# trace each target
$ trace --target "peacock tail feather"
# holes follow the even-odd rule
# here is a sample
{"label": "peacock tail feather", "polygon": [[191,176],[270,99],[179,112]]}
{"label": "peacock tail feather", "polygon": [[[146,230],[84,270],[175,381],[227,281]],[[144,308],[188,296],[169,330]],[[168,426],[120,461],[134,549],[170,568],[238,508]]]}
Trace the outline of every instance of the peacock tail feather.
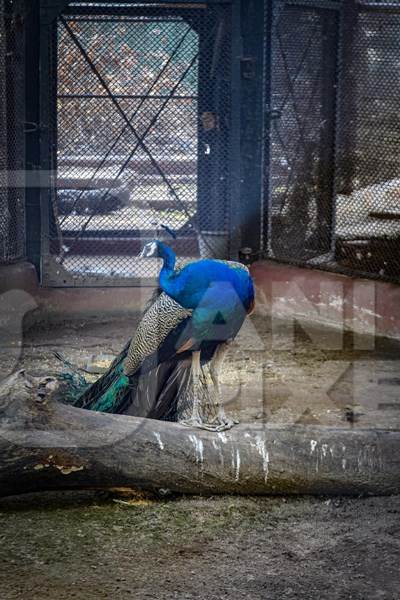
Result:
{"label": "peacock tail feather", "polygon": [[131,389],[131,384],[128,377],[123,373],[123,362],[126,358],[130,342],[129,341],[118,356],[114,360],[107,371],[94,383],[85,389],[75,401],[74,404],[77,407],[104,412],[119,412],[119,408],[123,405],[130,393]]}
{"label": "peacock tail feather", "polygon": [[124,374],[122,365],[120,365],[114,369],[113,380],[103,393],[98,396],[93,396],[90,401],[85,404],[82,408],[90,409],[96,411],[111,413],[117,413],[122,412],[123,407],[130,396],[132,389],[132,385],[130,382],[128,377]]}
{"label": "peacock tail feather", "polygon": [[[177,360],[170,360],[175,353],[176,336],[183,335],[178,326],[184,324],[193,312],[183,308],[175,301],[164,293],[156,292],[146,307],[134,335],[108,369],[93,385],[84,389],[79,398],[75,399],[74,405],[81,408],[110,413],[134,412],[137,416],[148,416],[154,414],[164,416],[162,406],[166,410],[171,403],[172,383],[177,384],[172,375]],[[185,380],[184,370],[180,369],[181,382]],[[190,363],[185,366],[190,371]],[[127,411],[131,406],[131,412]]]}

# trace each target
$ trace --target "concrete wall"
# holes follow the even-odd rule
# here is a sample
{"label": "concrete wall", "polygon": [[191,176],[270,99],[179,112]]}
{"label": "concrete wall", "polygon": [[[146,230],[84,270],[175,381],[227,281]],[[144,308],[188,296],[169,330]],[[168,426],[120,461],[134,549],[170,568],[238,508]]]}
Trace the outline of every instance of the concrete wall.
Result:
{"label": "concrete wall", "polygon": [[8,310],[25,311],[26,315],[25,324],[32,324],[38,322],[58,322],[64,320],[98,318],[113,318],[141,311],[153,288],[126,287],[122,288],[103,287],[93,288],[42,288],[39,283],[35,269],[29,262],[22,262],[12,265],[0,266],[0,308],[3,313]]}
{"label": "concrete wall", "polygon": [[[379,335],[400,338],[400,286],[384,282],[347,277],[343,275],[260,260],[252,266],[252,273],[257,287],[257,310],[259,314],[271,315],[280,319],[297,319],[352,331],[361,334]],[[1,312],[14,311],[27,313],[27,323],[94,318],[112,318],[130,314],[142,309],[153,289],[132,287],[120,288],[40,288],[34,267],[25,261],[17,264],[0,267]]]}
{"label": "concrete wall", "polygon": [[304,321],[315,322],[333,327],[351,331],[361,335],[374,335],[400,338],[400,286],[391,283],[350,277],[334,273],[304,268],[268,261],[259,261],[252,266],[252,273],[257,287],[257,308],[259,312],[282,318],[298,318]]}

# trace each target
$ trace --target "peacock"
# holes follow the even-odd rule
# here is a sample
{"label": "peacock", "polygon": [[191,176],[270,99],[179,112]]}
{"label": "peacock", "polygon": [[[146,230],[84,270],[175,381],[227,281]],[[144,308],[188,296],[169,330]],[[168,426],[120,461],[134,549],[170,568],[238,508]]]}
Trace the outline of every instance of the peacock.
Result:
{"label": "peacock", "polygon": [[[201,259],[176,268],[176,255],[166,243],[157,238],[146,244],[140,256],[161,258],[163,262],[159,277],[159,286],[148,303],[133,337],[125,346],[106,372],[91,386],[86,385],[73,400],[74,406],[97,411],[132,415],[164,420],[179,421],[189,426],[219,431],[233,427],[234,421],[226,416],[222,402],[219,377],[223,360],[229,344],[239,332],[246,316],[254,310],[254,285],[247,267],[238,262],[209,259]],[[204,369],[207,364],[212,386],[208,384]]]}

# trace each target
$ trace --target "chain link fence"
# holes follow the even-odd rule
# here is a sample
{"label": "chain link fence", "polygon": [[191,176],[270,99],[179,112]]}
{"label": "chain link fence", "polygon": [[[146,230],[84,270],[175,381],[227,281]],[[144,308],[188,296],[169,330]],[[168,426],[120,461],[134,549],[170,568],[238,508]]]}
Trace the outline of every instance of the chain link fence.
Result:
{"label": "chain link fence", "polygon": [[24,64],[24,31],[22,19],[17,10],[13,11],[7,9],[6,0],[0,0],[0,155],[0,263],[9,263],[22,259],[25,254],[25,196],[23,188],[16,185],[15,172],[20,171],[24,168]]}
{"label": "chain link fence", "polygon": [[337,12],[316,7],[277,2],[272,13],[271,41],[271,80],[267,82],[269,89],[269,148],[267,156],[266,176],[268,185],[269,225],[267,240],[270,255],[280,259],[308,261],[329,251],[332,216],[332,167],[334,159],[333,134],[335,95],[337,25]]}
{"label": "chain link fence", "polygon": [[400,2],[378,2],[349,0],[344,2],[275,2],[272,17],[266,26],[271,33],[271,80],[266,82],[268,109],[264,202],[267,207],[267,221],[265,229],[265,245],[268,256],[276,259],[350,273],[395,280],[400,279],[400,122],[398,116],[398,105],[400,94]]}
{"label": "chain link fence", "polygon": [[351,270],[375,275],[379,277],[398,280],[400,276],[400,130],[399,109],[400,87],[400,2],[390,2],[380,3],[363,1],[351,10],[347,9],[346,35],[343,39],[345,61],[342,66],[343,71],[340,98],[342,110],[339,114],[335,244],[335,254],[338,264]]}
{"label": "chain link fence", "polygon": [[[228,255],[231,228],[232,154],[234,125],[231,107],[241,99],[233,96],[232,69],[233,44],[232,7],[229,3],[113,2],[70,2],[41,37],[42,46],[48,46],[48,58],[41,64],[43,88],[50,88],[49,103],[42,92],[41,102],[48,114],[41,122],[42,151],[54,176],[43,197],[48,209],[48,224],[43,225],[43,283],[50,285],[119,285],[157,276],[159,263],[137,258],[143,243],[154,236],[161,222],[177,233],[170,241],[180,258]],[[400,1],[276,0],[264,4],[268,11],[265,34],[267,67],[265,80],[264,251],[269,258],[396,281],[400,278],[400,177],[398,100],[400,93]],[[24,192],[9,174],[24,169],[24,33],[17,2],[0,1],[0,259],[3,264],[25,257],[25,219]]]}
{"label": "chain link fence", "polygon": [[168,226],[177,236],[169,241],[180,257],[221,256],[228,254],[228,214],[229,180],[227,176],[230,136],[231,70],[231,29],[229,5],[207,4],[173,4],[160,2],[156,4],[72,2],[58,18],[50,44],[53,49],[49,78],[58,84],[54,91],[56,108],[50,152],[56,151],[56,183],[51,198],[48,252],[45,262],[45,281],[50,284],[80,284],[83,276],[86,285],[103,283],[116,284],[120,281],[153,277],[158,273],[158,261],[139,259],[138,254],[145,241],[154,237],[160,224]]}

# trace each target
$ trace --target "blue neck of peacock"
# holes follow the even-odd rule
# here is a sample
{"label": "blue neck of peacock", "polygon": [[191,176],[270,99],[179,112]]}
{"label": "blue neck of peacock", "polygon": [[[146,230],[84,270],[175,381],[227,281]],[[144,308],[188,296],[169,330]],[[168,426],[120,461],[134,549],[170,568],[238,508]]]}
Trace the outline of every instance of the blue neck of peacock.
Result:
{"label": "blue neck of peacock", "polygon": [[163,265],[160,274],[159,279],[160,285],[164,292],[168,293],[169,295],[174,296],[175,289],[174,283],[172,279],[174,272],[176,258],[175,254],[172,249],[165,245],[161,242],[158,241],[159,255],[163,260]]}

